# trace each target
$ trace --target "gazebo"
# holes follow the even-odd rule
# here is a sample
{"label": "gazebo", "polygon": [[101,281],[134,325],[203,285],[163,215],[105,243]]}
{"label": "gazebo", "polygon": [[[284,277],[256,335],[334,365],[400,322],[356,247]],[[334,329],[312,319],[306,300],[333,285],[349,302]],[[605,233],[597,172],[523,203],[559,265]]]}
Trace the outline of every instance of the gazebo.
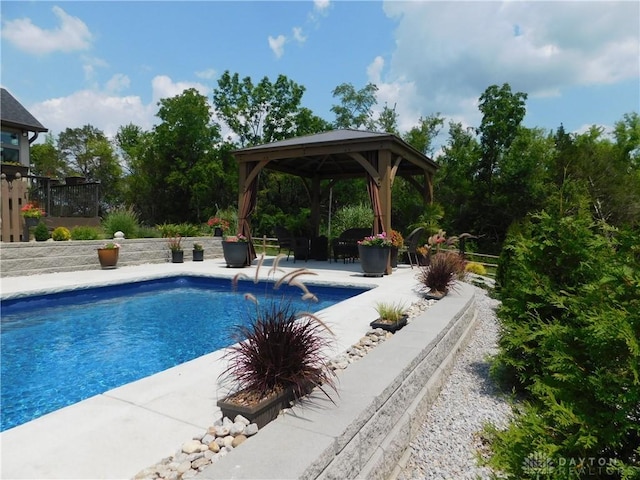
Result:
{"label": "gazebo", "polygon": [[[397,176],[403,177],[421,193],[425,204],[433,201],[433,177],[438,167],[435,162],[393,134],[345,129],[304,136],[236,150],[232,152],[239,165],[239,194],[238,209],[239,231],[251,239],[249,218],[256,204],[258,174],[265,168],[301,177],[310,195],[311,225],[316,236],[319,232],[320,200],[337,181],[343,179],[365,177],[374,215],[373,234],[391,230],[391,193],[394,180]],[[330,180],[322,192],[321,180]]]}

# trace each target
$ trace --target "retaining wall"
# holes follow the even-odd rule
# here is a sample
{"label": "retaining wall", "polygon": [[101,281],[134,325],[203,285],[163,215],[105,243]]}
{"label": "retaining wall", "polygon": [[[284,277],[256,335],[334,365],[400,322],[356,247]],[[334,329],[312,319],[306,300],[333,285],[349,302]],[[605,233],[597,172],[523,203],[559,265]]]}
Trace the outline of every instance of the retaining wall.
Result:
{"label": "retaining wall", "polygon": [[[106,240],[73,241],[16,242],[0,244],[0,276],[5,277],[69,271],[99,269],[100,267],[96,250],[107,242]],[[125,266],[152,263],[162,263],[171,261],[171,254],[167,245],[167,239],[153,238],[145,239],[125,239],[117,242],[121,244],[118,266]],[[185,263],[191,261],[193,243],[197,242],[203,244],[205,259],[223,257],[221,241],[221,237],[208,237],[183,237],[182,242]]]}
{"label": "retaining wall", "polygon": [[364,478],[371,480],[392,478],[397,472],[399,461],[418,432],[453,365],[457,353],[469,341],[476,319],[473,287],[461,283],[456,291],[441,300],[363,358],[352,364],[339,375],[339,396],[333,398],[334,404],[320,393],[314,391],[312,401],[300,403],[263,428],[260,433],[198,475],[198,479],[345,479]]}

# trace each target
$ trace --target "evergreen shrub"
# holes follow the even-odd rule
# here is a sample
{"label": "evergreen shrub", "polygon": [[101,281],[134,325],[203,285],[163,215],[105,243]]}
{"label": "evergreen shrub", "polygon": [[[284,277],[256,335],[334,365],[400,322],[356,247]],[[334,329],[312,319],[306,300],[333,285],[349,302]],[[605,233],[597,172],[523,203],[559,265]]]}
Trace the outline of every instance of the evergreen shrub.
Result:
{"label": "evergreen shrub", "polygon": [[501,257],[499,271],[499,293],[502,303],[498,316],[501,326],[499,342],[500,351],[492,367],[495,375],[522,396],[514,418],[505,430],[487,428],[493,451],[489,463],[512,478],[640,478],[640,300],[639,235],[637,231],[616,232],[606,225],[594,223],[587,211],[565,216],[543,212],[533,216],[509,235]]}

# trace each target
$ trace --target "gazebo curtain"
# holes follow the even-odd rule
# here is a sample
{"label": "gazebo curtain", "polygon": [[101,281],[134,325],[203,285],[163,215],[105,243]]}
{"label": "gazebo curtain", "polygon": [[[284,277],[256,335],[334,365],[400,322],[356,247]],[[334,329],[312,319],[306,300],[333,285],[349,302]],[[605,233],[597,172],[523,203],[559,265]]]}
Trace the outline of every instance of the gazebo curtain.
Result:
{"label": "gazebo curtain", "polygon": [[[382,212],[379,191],[379,187],[375,179],[369,174],[367,174],[367,188],[372,208],[374,214],[373,233],[378,234],[384,231],[384,225],[382,217]],[[377,152],[367,152],[366,157],[370,164],[378,171],[378,163]]]}
{"label": "gazebo curtain", "polygon": [[[249,243],[249,248],[247,262],[248,266],[256,257],[255,249],[252,240],[249,218],[255,209],[257,198],[258,176],[255,176],[249,185],[245,187],[243,194],[241,210],[238,212],[239,232],[247,238]],[[258,162],[248,162],[245,166],[247,173],[252,172],[254,168],[257,168]]]}

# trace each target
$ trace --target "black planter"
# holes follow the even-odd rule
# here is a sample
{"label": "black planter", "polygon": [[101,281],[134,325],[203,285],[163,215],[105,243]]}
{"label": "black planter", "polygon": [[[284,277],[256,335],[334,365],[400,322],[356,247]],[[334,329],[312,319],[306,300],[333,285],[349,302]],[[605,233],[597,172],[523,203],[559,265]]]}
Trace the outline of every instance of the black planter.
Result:
{"label": "black planter", "polygon": [[181,250],[177,251],[173,250],[175,251],[171,251],[172,257],[172,263],[183,263],[184,261],[184,251]]}
{"label": "black planter", "polygon": [[223,232],[221,227],[214,227],[214,236],[217,237],[221,237]]}
{"label": "black planter", "polygon": [[30,238],[30,229],[36,227],[38,224],[40,220],[39,218],[26,217],[24,218],[25,224],[23,234],[23,241],[25,242],[29,242]]}
{"label": "black planter", "polygon": [[223,241],[222,244],[224,257],[228,268],[241,268],[248,265],[248,242],[233,242]]}
{"label": "black planter", "polygon": [[392,268],[397,268],[398,264],[398,247],[393,247],[392,245],[390,252],[390,264]]}
{"label": "black planter", "polygon": [[396,322],[386,322],[380,319],[378,319],[370,323],[371,328],[380,328],[386,331],[393,333],[398,330],[405,326],[407,323],[408,316],[404,314],[401,319]]}
{"label": "black planter", "polygon": [[380,277],[385,274],[390,254],[390,247],[368,246],[358,245],[359,254],[361,266],[365,276]]}
{"label": "black planter", "polygon": [[281,410],[288,407],[295,398],[292,389],[285,389],[279,393],[268,397],[262,400],[256,405],[249,406],[236,403],[233,402],[233,394],[218,401],[217,405],[221,410],[223,416],[231,419],[240,414],[252,423],[256,423],[258,428],[262,428],[277,417]]}
{"label": "black planter", "polygon": [[193,255],[193,260],[194,262],[199,261],[203,261],[204,255],[204,250],[194,250],[192,251]]}

